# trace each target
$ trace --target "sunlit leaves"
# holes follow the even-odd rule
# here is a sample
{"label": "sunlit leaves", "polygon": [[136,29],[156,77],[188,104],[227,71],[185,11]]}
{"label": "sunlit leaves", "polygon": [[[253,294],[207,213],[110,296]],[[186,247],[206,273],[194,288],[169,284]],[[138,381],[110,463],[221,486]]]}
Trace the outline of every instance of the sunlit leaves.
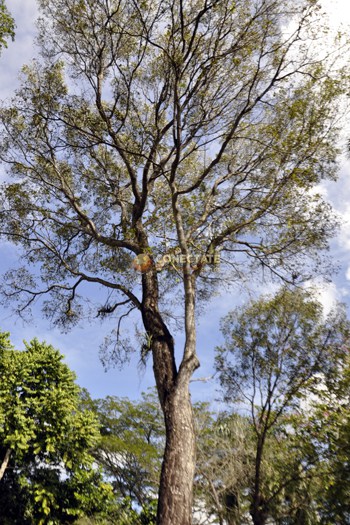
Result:
{"label": "sunlit leaves", "polygon": [[5,0],[1,0],[0,5],[0,52],[3,47],[7,48],[7,42],[9,38],[14,39],[15,33],[15,24],[13,19],[11,15],[7,9],[5,2]]}
{"label": "sunlit leaves", "polygon": [[[16,487],[23,486],[19,498],[20,502],[25,500],[26,509],[21,517],[24,523],[28,523],[27,516],[37,523],[48,523],[45,518],[50,515],[51,523],[60,523],[69,516],[81,517],[87,509],[95,509],[97,513],[102,509],[112,495],[109,487],[100,485],[100,474],[92,466],[93,459],[89,452],[98,439],[98,425],[94,414],[90,411],[80,409],[79,387],[75,384],[75,376],[63,361],[63,356],[49,345],[34,340],[27,344],[24,351],[18,351],[10,347],[7,334],[0,334],[0,440],[1,462],[4,450],[11,449],[10,465],[3,478],[1,495],[6,499],[8,490],[12,483]],[[6,519],[6,512],[12,512],[12,507],[0,504],[0,519]]]}

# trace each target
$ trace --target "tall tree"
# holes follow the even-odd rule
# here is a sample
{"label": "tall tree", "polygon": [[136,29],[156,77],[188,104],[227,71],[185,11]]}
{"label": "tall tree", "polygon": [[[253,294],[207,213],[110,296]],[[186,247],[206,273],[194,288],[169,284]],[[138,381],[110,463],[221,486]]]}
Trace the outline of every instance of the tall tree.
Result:
{"label": "tall tree", "polygon": [[75,383],[74,373],[62,362],[63,356],[49,345],[33,340],[23,352],[11,348],[7,334],[0,333],[0,523],[23,524],[32,523],[45,524],[70,523],[86,513],[91,514],[107,510],[109,499],[112,503],[112,491],[110,486],[103,484],[99,472],[92,467],[93,459],[89,451],[98,439],[98,424],[93,412],[79,409],[79,388]]}
{"label": "tall tree", "polygon": [[[310,476],[309,469],[321,459],[316,446],[314,434],[317,425],[309,419],[309,413],[300,401],[320,392],[324,382],[331,382],[344,368],[349,343],[350,327],[343,308],[339,307],[324,318],[321,304],[305,291],[291,292],[284,288],[274,296],[262,299],[232,313],[226,318],[223,327],[226,343],[217,353],[217,366],[226,401],[242,402],[248,408],[255,436],[255,457],[250,492],[251,506],[250,510],[254,525],[264,525],[272,515],[274,520],[284,518],[287,506],[289,517],[295,510],[292,504],[293,498]],[[304,424],[306,440],[298,440]],[[302,505],[299,498],[297,510],[309,506],[309,501]],[[280,500],[281,493],[289,500],[288,505]],[[289,439],[284,439],[289,429],[294,429]],[[280,443],[278,448],[271,446],[271,441]],[[320,448],[325,447],[325,442],[320,440]]]}
{"label": "tall tree", "polygon": [[[159,494],[158,524],[186,525],[190,524],[195,463],[195,434],[189,390],[190,378],[199,365],[196,346],[196,305],[199,299],[209,299],[213,285],[239,280],[249,261],[256,268],[266,268],[290,281],[297,280],[303,259],[325,245],[335,226],[328,206],[311,189],[323,178],[336,176],[338,102],[347,90],[346,72],[337,66],[338,49],[318,53],[317,40],[324,27],[316,0],[261,0],[255,1],[191,0],[187,2],[106,0],[39,0],[43,16],[40,33],[42,59],[25,68],[23,84],[10,106],[2,110],[3,135],[1,157],[9,165],[11,177],[1,189],[0,234],[23,247],[22,261],[35,266],[32,274],[26,266],[6,275],[4,296],[19,300],[19,313],[42,297],[45,314],[60,326],[75,323],[84,315],[84,296],[96,301],[95,313],[120,316],[112,341],[115,355],[130,348],[120,332],[120,321],[131,311],[138,310],[145,330],[144,352],[152,352],[155,379],[166,426],[166,442]],[[182,315],[185,341],[181,356],[176,359],[167,291],[176,294],[176,315]],[[220,250],[222,277],[209,262],[217,261]]]}

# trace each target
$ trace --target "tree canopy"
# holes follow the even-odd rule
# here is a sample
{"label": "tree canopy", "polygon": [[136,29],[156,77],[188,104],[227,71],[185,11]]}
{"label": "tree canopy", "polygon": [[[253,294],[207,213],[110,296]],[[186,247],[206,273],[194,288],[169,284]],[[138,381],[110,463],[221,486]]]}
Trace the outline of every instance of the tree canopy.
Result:
{"label": "tree canopy", "polygon": [[[37,284],[23,266],[19,280],[8,274],[8,297],[23,297],[19,311],[36,297],[52,294],[43,311],[58,324],[76,323],[83,311],[82,294],[77,293],[85,282],[105,286],[108,299],[95,307],[102,315],[140,307],[139,283],[131,266],[134,256],[144,252],[156,259],[178,248],[183,257],[203,256],[220,249],[222,266],[231,261],[230,279],[240,278],[239,269],[252,259],[258,267],[269,267],[293,282],[301,272],[301,258],[326,245],[334,227],[329,208],[319,195],[308,192],[324,177],[335,177],[337,100],[346,91],[345,68],[335,67],[334,56],[315,51],[317,47],[299,45],[320,29],[316,2],[297,2],[293,8],[289,2],[231,3],[216,1],[209,5],[191,2],[178,14],[164,1],[151,4],[54,0],[40,2],[44,17],[40,39],[48,61],[24,67],[22,86],[10,107],[1,111],[4,129],[2,157],[10,167],[13,179],[3,186],[2,234],[27,249],[27,265],[36,264],[43,271]],[[183,261],[178,265],[178,275],[165,261],[157,276],[165,291],[183,273]],[[201,277],[208,264],[198,264],[193,277]],[[68,77],[76,80],[75,89],[68,88]],[[289,20],[293,20],[292,31],[283,30]]]}

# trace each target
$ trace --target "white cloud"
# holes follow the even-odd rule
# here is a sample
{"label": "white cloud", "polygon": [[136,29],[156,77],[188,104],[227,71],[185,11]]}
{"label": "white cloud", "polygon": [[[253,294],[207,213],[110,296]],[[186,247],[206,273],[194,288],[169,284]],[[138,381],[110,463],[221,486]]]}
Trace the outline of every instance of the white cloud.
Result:
{"label": "white cloud", "polygon": [[325,317],[329,313],[335,305],[342,297],[346,293],[343,293],[341,288],[338,288],[336,284],[332,282],[326,283],[316,279],[311,281],[305,285],[305,288],[313,293],[316,299],[322,304]]}
{"label": "white cloud", "polygon": [[325,10],[328,14],[332,26],[342,26],[344,30],[349,29],[350,19],[350,5],[348,0],[323,0],[322,5]]}
{"label": "white cloud", "polygon": [[324,314],[327,315],[331,311],[335,304],[339,299],[339,292],[335,283],[327,283],[322,286],[319,291],[319,299],[324,309]]}
{"label": "white cloud", "polygon": [[350,266],[349,266],[346,271],[346,278],[349,282],[350,280]]}
{"label": "white cloud", "polygon": [[[339,246],[341,250],[350,251],[350,210],[347,211],[341,214],[341,225],[339,234],[337,239]],[[349,205],[350,207],[350,203],[349,201]]]}

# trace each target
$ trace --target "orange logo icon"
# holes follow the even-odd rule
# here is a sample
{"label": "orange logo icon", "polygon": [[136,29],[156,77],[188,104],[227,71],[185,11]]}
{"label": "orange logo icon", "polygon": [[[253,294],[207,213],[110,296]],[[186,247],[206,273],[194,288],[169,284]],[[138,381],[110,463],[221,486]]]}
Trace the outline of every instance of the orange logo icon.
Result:
{"label": "orange logo icon", "polygon": [[151,267],[152,265],[152,260],[150,256],[146,254],[141,254],[137,256],[136,256],[132,263],[132,268],[133,266],[134,270],[143,273],[147,272]]}

